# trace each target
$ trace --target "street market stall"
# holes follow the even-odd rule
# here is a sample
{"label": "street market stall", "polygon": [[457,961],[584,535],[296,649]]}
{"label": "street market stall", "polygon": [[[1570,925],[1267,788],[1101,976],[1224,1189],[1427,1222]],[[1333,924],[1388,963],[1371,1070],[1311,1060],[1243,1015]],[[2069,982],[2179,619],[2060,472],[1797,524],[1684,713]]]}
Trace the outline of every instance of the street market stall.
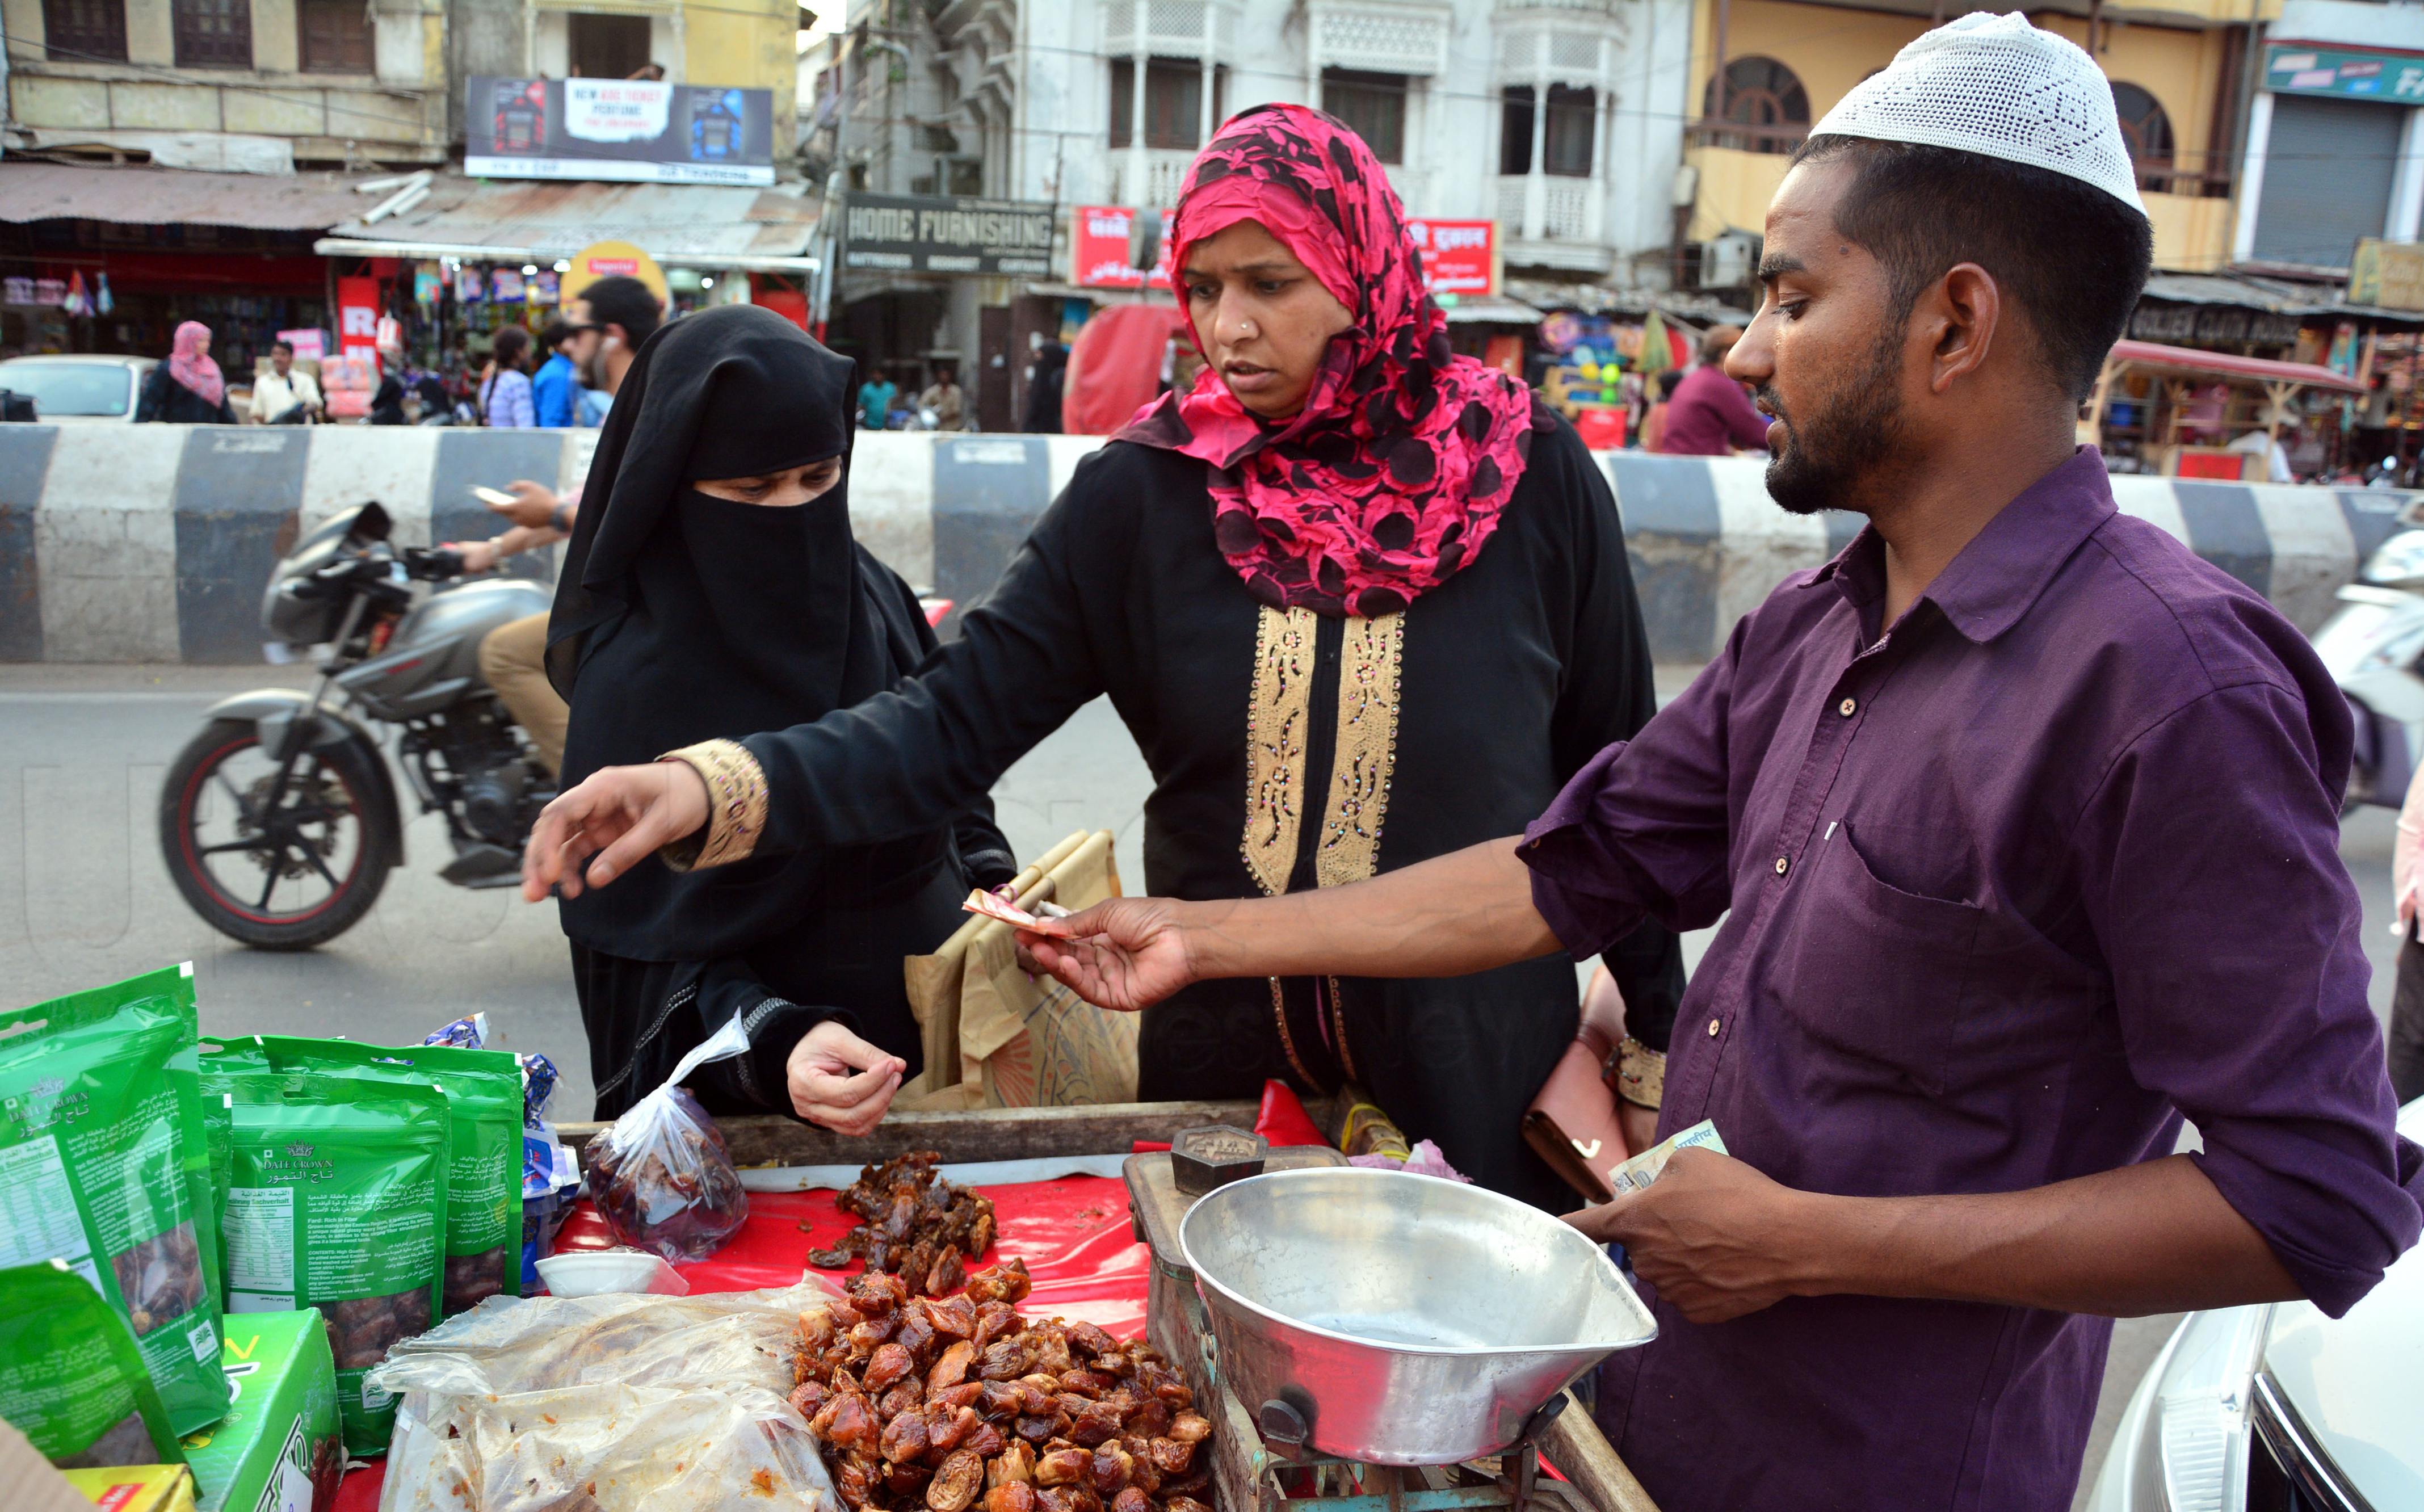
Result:
{"label": "street market stall", "polygon": [[[680,1086],[719,1035],[612,1125],[542,1122],[554,1074],[543,1058],[488,1049],[477,1016],[400,1047],[275,1036],[199,1037],[189,967],[0,1015],[0,1090],[27,1113],[0,1159],[0,1199],[13,1218],[0,1290],[40,1304],[0,1311],[1,1409],[51,1461],[136,1467],[202,1509],[249,1504],[291,1467],[290,1505],[349,1509],[559,1504],[725,1506],[800,1494],[836,1512],[1269,1512],[1284,1499],[1331,1512],[1648,1512],[1651,1504],[1566,1389],[1608,1352],[1652,1338],[1651,1318],[1599,1247],[1542,1212],[1437,1174],[1356,1089],[1307,1108],[1275,1083],[1262,1102],[898,1110],[863,1139],[772,1115],[710,1119]],[[124,1140],[148,1172],[135,1216],[102,1202]],[[52,1122],[74,1124],[70,1164],[43,1161]],[[518,1264],[510,1194],[518,1165],[523,1197]],[[1256,1265],[1268,1241],[1296,1258]]]}
{"label": "street market stall", "polygon": [[[2328,367],[2124,340],[2113,344],[2080,421],[2079,440],[2100,448],[2113,470],[2232,481],[2275,481],[2270,466],[2284,431],[2304,422],[2304,394],[2363,394],[2367,385]],[[2247,438],[2261,436],[2260,447]]]}

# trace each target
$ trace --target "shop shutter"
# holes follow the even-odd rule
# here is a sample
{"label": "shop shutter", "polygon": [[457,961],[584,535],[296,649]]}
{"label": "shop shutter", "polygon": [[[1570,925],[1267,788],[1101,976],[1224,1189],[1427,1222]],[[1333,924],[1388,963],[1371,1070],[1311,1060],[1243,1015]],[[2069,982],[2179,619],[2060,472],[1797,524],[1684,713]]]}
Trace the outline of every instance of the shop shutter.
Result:
{"label": "shop shutter", "polygon": [[2348,267],[2357,238],[2384,234],[2406,109],[2389,104],[2275,94],[2253,255],[2259,261],[2337,268]]}

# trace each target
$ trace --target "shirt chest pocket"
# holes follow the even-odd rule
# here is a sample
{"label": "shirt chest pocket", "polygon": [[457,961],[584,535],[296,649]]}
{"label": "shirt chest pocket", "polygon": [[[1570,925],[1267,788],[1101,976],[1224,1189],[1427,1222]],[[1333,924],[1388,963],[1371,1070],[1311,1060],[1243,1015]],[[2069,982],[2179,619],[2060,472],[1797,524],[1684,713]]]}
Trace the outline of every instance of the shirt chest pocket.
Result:
{"label": "shirt chest pocket", "polygon": [[1793,882],[1764,995],[1770,1007],[1820,1049],[1849,1058],[1851,1064],[1828,1069],[1828,1074],[1907,1085],[1932,1099],[1944,1096],[1952,1052],[1963,1020],[1985,985],[1981,943],[1993,929],[1983,905],[1908,893],[1880,880],[1863,857],[1848,822],[1835,825]]}

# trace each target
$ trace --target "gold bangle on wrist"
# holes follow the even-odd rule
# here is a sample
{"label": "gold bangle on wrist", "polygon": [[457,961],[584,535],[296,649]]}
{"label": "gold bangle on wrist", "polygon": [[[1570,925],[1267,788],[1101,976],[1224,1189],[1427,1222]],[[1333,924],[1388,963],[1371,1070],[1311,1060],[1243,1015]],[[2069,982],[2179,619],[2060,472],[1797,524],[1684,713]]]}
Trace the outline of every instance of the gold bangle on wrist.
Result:
{"label": "gold bangle on wrist", "polygon": [[1610,1085],[1621,1099],[1635,1106],[1651,1110],[1660,1109],[1663,1100],[1663,1084],[1666,1057],[1627,1035],[1611,1058],[1614,1062]]}

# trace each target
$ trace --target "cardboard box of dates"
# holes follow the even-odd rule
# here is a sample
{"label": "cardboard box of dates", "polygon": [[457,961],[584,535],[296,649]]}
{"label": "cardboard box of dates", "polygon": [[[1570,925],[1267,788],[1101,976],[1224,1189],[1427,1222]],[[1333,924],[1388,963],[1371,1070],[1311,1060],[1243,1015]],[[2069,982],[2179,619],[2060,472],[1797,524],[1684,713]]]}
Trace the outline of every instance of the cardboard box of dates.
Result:
{"label": "cardboard box of dates", "polygon": [[317,1308],[292,1312],[242,1313],[227,1318],[222,1361],[231,1400],[226,1417],[213,1427],[185,1437],[184,1447],[199,1487],[198,1512],[325,1512],[332,1505],[344,1460],[337,1405],[334,1361],[325,1323]]}

